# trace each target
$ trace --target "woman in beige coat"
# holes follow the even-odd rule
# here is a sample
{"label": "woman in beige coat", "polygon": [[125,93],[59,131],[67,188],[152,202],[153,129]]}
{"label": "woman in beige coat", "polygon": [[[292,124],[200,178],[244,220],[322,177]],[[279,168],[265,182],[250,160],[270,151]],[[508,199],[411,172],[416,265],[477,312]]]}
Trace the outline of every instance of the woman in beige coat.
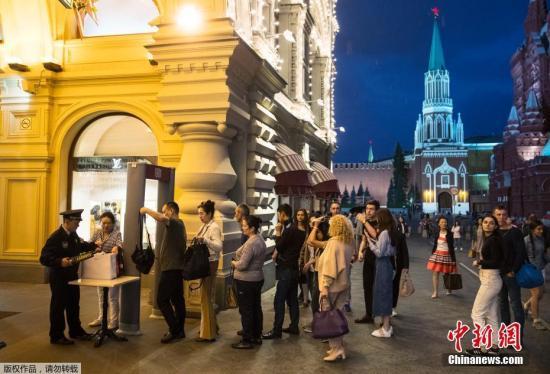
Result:
{"label": "woman in beige coat", "polygon": [[[352,256],[354,252],[353,229],[350,221],[342,215],[334,215],[330,221],[329,234],[330,238],[322,254],[319,258],[318,271],[318,280],[321,299],[321,309],[324,310],[330,309],[331,305],[340,309],[344,306],[348,297],[349,287],[349,274],[351,267]],[[329,339],[330,348],[324,361],[330,362],[346,358],[343,342],[343,336]]]}

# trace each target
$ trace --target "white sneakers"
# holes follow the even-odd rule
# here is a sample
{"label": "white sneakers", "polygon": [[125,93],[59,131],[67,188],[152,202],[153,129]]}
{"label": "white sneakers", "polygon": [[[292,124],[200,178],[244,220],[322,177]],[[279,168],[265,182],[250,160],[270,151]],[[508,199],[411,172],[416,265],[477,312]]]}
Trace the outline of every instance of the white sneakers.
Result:
{"label": "white sneakers", "polygon": [[373,336],[381,338],[390,338],[393,334],[393,328],[391,325],[389,330],[385,330],[382,326],[378,329],[373,331],[371,334]]}
{"label": "white sneakers", "polygon": [[398,315],[398,314],[395,308],[392,309],[392,313],[391,317],[394,317]]}

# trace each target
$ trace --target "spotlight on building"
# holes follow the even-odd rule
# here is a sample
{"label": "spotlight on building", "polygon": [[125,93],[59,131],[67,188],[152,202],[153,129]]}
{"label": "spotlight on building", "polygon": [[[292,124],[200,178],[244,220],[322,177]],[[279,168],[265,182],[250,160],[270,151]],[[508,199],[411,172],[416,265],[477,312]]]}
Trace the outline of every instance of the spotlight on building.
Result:
{"label": "spotlight on building", "polygon": [[286,40],[291,43],[296,43],[296,39],[295,39],[293,34],[292,31],[291,31],[287,29],[282,32],[282,34],[285,39]]}
{"label": "spotlight on building", "polygon": [[43,62],[43,67],[47,70],[58,73],[59,72],[63,71],[63,69],[61,65],[53,60],[54,59],[44,59]]}
{"label": "spotlight on building", "polygon": [[203,14],[201,10],[196,6],[192,4],[188,4],[182,6],[178,12],[176,17],[176,21],[179,27],[183,30],[188,33],[196,33],[201,27],[203,23]]}
{"label": "spotlight on building", "polygon": [[339,129],[338,130],[343,133],[347,132],[346,131],[345,127],[341,126],[337,128]]}
{"label": "spotlight on building", "polygon": [[21,72],[26,72],[30,71],[29,67],[27,65],[23,64],[21,60],[20,59],[15,57],[12,57],[8,59],[8,66],[13,70]]}

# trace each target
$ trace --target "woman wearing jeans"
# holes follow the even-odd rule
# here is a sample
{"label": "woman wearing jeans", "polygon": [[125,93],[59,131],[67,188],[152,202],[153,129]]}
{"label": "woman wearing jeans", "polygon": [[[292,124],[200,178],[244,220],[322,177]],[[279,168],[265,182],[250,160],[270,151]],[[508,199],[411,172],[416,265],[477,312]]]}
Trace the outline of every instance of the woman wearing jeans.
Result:
{"label": "woman wearing jeans", "polygon": [[219,256],[223,248],[223,241],[221,231],[217,224],[213,219],[215,208],[215,203],[210,200],[201,203],[198,207],[198,214],[200,219],[203,224],[199,230],[197,237],[199,243],[205,243],[209,250],[210,258],[210,275],[202,279],[201,294],[201,319],[199,336],[194,340],[198,342],[214,342],[217,334],[217,327],[216,316],[213,305],[212,297],[214,282],[216,277],[219,260]]}
{"label": "woman wearing jeans", "polygon": [[254,345],[258,345],[262,344],[261,336],[262,334],[263,316],[261,304],[261,291],[264,281],[263,266],[267,252],[266,244],[259,232],[261,221],[258,217],[252,215],[243,217],[241,223],[242,231],[248,238],[246,242],[236,251],[235,258],[230,264],[234,269],[234,278],[236,286],[237,296],[242,325],[242,341],[231,345],[236,349],[251,349]]}
{"label": "woman wearing jeans", "polygon": [[497,231],[498,225],[496,218],[490,215],[488,215],[483,218],[482,224],[483,236],[483,243],[479,255],[479,259],[473,262],[474,266],[480,266],[479,276],[480,280],[480,286],[474,302],[471,314],[473,323],[478,325],[482,328],[486,325],[491,325],[492,329],[492,347],[478,348],[470,348],[465,351],[471,355],[490,354],[498,354],[498,349],[496,346],[498,342],[499,318],[499,303],[498,296],[502,286],[502,279],[500,275],[501,270],[504,264],[504,250],[503,241],[500,235]]}

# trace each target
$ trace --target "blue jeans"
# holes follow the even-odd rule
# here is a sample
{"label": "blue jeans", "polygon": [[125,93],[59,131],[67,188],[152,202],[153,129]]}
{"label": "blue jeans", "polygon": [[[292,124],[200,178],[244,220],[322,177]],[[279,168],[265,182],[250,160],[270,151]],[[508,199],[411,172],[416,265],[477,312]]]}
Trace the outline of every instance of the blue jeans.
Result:
{"label": "blue jeans", "polygon": [[517,282],[515,277],[510,277],[504,274],[502,275],[503,284],[499,296],[500,305],[501,321],[507,325],[511,323],[510,306],[511,306],[514,317],[513,322],[518,322],[521,326],[521,334],[523,338],[523,329],[525,321],[525,317],[521,299],[521,290]]}
{"label": "blue jeans", "polygon": [[298,283],[299,277],[298,270],[280,267],[277,268],[277,280],[276,291],[274,301],[275,317],[273,331],[276,334],[281,334],[285,315],[285,301],[289,308],[291,321],[289,327],[292,329],[299,329],[299,316],[298,293]]}

